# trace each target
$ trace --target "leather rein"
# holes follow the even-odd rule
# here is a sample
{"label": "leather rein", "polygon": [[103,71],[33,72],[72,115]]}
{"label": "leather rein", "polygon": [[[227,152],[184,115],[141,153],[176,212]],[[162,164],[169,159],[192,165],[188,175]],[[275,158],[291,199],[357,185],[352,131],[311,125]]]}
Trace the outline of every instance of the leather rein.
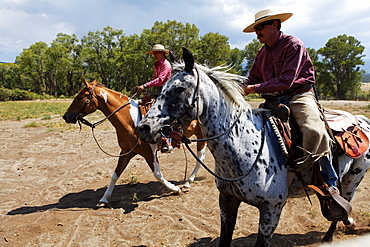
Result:
{"label": "leather rein", "polygon": [[[107,152],[102,148],[97,139],[94,131],[95,127],[101,124],[123,108],[130,104],[130,99],[136,95],[136,93],[134,93],[131,97],[119,107],[107,116],[104,118],[100,120],[93,123],[91,123],[83,117],[81,112],[77,117],[77,120],[79,124],[80,128],[80,132],[82,127],[81,123],[89,127],[91,127],[93,137],[100,150],[104,153],[112,157],[120,157],[125,156],[130,153],[135,149],[138,144],[139,140],[139,138],[137,135],[137,139],[135,144],[128,152],[118,155],[114,155]],[[92,101],[96,100],[95,96],[94,98],[94,93],[95,85],[90,89],[88,89],[89,93],[89,96],[87,100],[86,98],[85,104],[82,110]]]}
{"label": "leather rein", "polygon": [[197,85],[193,99],[192,103],[169,125],[166,125],[161,128],[161,134],[165,137],[169,137],[171,133],[176,133],[176,135],[181,136],[181,140],[185,145],[186,147],[196,160],[204,168],[212,175],[218,179],[230,182],[238,181],[248,176],[255,167],[262,152],[265,141],[265,122],[263,122],[262,130],[261,135],[261,143],[260,148],[256,157],[250,169],[246,173],[239,177],[235,178],[226,178],[218,175],[214,172],[201,161],[190,147],[191,142],[199,142],[212,140],[220,137],[224,135],[229,133],[234,127],[240,118],[243,112],[241,112],[235,120],[233,124],[231,124],[229,128],[222,133],[215,135],[215,136],[202,139],[190,139],[180,133],[173,131],[173,126],[178,123],[179,119],[184,115],[185,115],[188,110],[194,108],[197,102],[197,114],[196,118],[198,123],[202,125],[201,121],[199,119],[199,101],[200,95],[199,97],[200,83],[200,75],[198,70],[199,69],[195,67],[198,76],[197,81]]}

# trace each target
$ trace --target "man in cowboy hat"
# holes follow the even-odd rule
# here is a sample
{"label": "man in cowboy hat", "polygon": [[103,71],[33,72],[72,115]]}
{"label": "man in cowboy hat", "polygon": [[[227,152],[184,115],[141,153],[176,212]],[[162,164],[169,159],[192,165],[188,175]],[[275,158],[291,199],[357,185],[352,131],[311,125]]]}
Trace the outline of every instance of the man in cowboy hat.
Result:
{"label": "man in cowboy hat", "polygon": [[[152,80],[141,85],[136,88],[136,93],[142,92],[145,88],[156,87],[162,87],[167,80],[171,77],[171,72],[172,68],[169,62],[166,58],[169,54],[169,50],[165,49],[163,45],[159,44],[155,44],[152,49],[145,53],[152,54],[155,61],[154,66],[154,75]],[[170,139],[167,138],[163,138],[161,152],[171,152],[173,149]]]}
{"label": "man in cowboy hat", "polygon": [[[302,142],[304,153],[303,165],[308,166],[319,160],[320,165],[322,168],[322,174],[330,192],[336,194],[337,176],[333,167],[332,162],[330,148],[332,142],[326,130],[326,126],[321,113],[318,107],[314,92],[313,85],[315,83],[314,70],[314,66],[302,41],[294,36],[285,34],[280,31],[281,23],[292,17],[292,13],[287,13],[275,14],[269,9],[265,9],[255,14],[255,22],[246,27],[243,31],[247,33],[255,32],[259,41],[264,44],[258,52],[251,68],[248,76],[243,85],[245,95],[253,93],[269,94],[269,98],[276,99],[279,103],[283,103],[289,106],[291,113],[299,126],[303,136]],[[268,106],[272,102],[268,100],[264,103]],[[276,105],[276,101],[272,103]]]}

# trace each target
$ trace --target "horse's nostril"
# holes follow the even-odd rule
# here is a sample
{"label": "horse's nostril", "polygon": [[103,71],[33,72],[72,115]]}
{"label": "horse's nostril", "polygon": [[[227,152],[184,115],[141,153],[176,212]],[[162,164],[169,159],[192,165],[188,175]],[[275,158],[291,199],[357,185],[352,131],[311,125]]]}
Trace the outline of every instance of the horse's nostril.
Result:
{"label": "horse's nostril", "polygon": [[67,119],[67,116],[65,114],[61,117],[65,120]]}
{"label": "horse's nostril", "polygon": [[140,125],[139,128],[139,132],[141,136],[143,136],[147,135],[150,131],[150,126],[145,124],[144,125]]}

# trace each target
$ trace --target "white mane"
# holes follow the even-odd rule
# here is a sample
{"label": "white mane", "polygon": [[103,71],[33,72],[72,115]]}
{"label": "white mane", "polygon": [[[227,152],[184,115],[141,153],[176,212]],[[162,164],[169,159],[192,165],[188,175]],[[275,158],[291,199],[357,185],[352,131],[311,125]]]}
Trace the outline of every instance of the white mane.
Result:
{"label": "white mane", "polygon": [[[251,107],[245,100],[242,93],[243,91],[241,84],[246,77],[226,72],[231,68],[227,66],[218,66],[213,68],[209,68],[205,65],[195,64],[194,66],[198,69],[204,72],[214,83],[220,90],[224,95],[226,100],[230,103],[237,105],[240,110],[245,110],[250,111]],[[173,70],[176,72],[181,71],[186,65],[182,62],[173,64]]]}

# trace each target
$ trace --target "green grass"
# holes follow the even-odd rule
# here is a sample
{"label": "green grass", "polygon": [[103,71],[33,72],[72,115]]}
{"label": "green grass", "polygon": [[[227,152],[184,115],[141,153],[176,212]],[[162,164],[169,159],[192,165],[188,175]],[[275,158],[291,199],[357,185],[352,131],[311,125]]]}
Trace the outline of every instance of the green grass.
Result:
{"label": "green grass", "polygon": [[[24,124],[22,127],[27,128],[46,127],[48,132],[62,132],[66,130],[74,130],[80,128],[78,124],[68,124],[61,118],[71,104],[71,101],[46,100],[42,101],[36,100],[34,101],[14,101],[0,102],[0,120],[4,120],[19,121],[28,119],[32,119],[32,121]],[[86,117],[90,122],[94,122],[103,118],[105,116],[99,111],[98,111]],[[112,127],[108,120],[99,127],[106,130],[112,128]]]}
{"label": "green grass", "polygon": [[20,120],[38,118],[47,119],[51,119],[53,115],[62,116],[70,105],[70,102],[44,101],[10,101],[6,102],[0,102],[0,120]]}

